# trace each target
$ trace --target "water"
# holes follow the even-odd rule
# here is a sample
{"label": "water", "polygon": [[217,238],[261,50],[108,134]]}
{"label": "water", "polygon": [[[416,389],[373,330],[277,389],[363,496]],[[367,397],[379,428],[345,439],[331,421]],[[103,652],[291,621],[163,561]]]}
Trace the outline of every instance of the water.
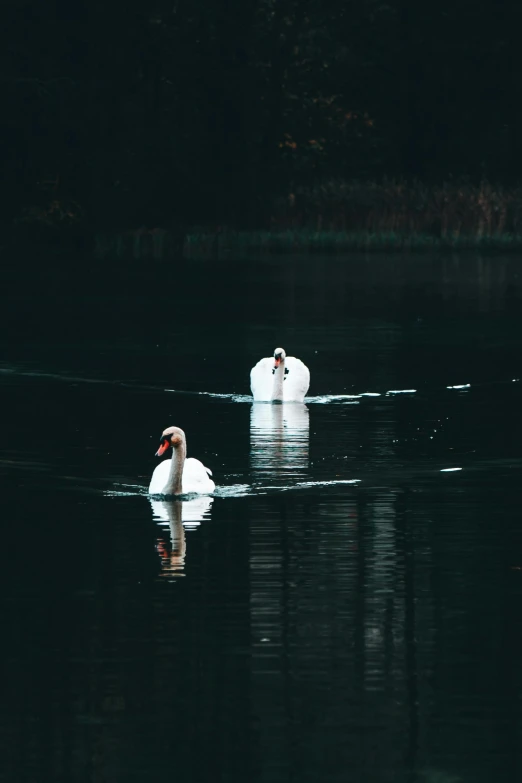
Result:
{"label": "water", "polygon": [[[0,780],[25,782],[48,781],[304,782],[427,783],[510,781],[521,778],[522,699],[520,602],[522,597],[522,530],[519,523],[522,308],[521,260],[352,256],[345,259],[253,259],[242,264],[195,264],[129,279],[126,284],[86,273],[83,286],[46,292],[8,291],[2,303],[2,440],[0,478],[3,497],[3,667],[6,674],[0,710]],[[213,498],[150,501],[146,494],[161,430],[173,423],[186,429],[189,453],[211,466],[218,489]],[[310,397],[303,406],[253,405],[248,398],[249,368],[278,344],[305,361],[311,371]]]}

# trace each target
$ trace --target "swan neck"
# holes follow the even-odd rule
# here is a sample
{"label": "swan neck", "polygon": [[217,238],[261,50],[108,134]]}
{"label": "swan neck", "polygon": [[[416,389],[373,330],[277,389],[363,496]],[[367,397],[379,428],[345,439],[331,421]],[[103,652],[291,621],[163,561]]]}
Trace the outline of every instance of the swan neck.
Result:
{"label": "swan neck", "polygon": [[164,490],[165,494],[178,495],[182,494],[182,480],[183,470],[186,454],[186,443],[182,442],[173,449],[168,480],[167,484]]}
{"label": "swan neck", "polygon": [[283,383],[285,375],[285,365],[284,360],[281,360],[280,364],[275,368],[274,373],[273,385],[272,400],[275,401],[279,400],[283,401]]}

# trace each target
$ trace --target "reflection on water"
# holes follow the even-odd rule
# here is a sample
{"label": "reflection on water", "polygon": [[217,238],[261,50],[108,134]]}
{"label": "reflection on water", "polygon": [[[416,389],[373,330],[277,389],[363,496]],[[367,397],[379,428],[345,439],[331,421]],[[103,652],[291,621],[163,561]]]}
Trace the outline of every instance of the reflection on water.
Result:
{"label": "reflection on water", "polygon": [[259,481],[268,477],[281,479],[283,482],[288,480],[295,481],[306,475],[309,467],[309,411],[306,405],[301,403],[272,404],[268,403],[255,403],[251,405],[250,424],[250,465],[253,481]]}
{"label": "reflection on water", "polygon": [[[522,529],[519,523],[521,398],[522,286],[519,258],[438,262],[427,254],[423,258],[275,259],[244,263],[231,273],[244,295],[222,297],[223,264],[174,266],[179,297],[177,318],[143,292],[125,299],[72,297],[33,327],[38,300],[4,301],[5,339],[16,340],[26,324],[28,343],[9,347],[5,361],[26,362],[29,373],[0,373],[4,417],[0,461],[2,501],[3,667],[8,673],[0,702],[0,778],[6,782],[143,783],[149,781],[240,783],[514,783],[520,779],[522,707]],[[174,420],[191,433],[191,450],[212,467],[218,488],[215,497],[152,501],[154,522],[144,497],[154,465],[157,431]],[[304,405],[253,404],[247,395],[249,370],[266,344],[294,345],[311,371],[315,396]],[[282,283],[288,295],[283,309],[265,307]],[[36,349],[56,312],[56,342]],[[186,389],[190,394],[165,393],[166,388]],[[223,353],[233,343],[234,362]]]}
{"label": "reflection on water", "polygon": [[196,527],[205,519],[210,518],[210,510],[214,498],[203,496],[184,501],[178,500],[150,500],[153,513],[153,518],[170,531],[170,543],[162,536],[157,539],[156,546],[161,558],[162,568],[161,575],[167,577],[184,576],[186,549],[185,525],[188,529]]}

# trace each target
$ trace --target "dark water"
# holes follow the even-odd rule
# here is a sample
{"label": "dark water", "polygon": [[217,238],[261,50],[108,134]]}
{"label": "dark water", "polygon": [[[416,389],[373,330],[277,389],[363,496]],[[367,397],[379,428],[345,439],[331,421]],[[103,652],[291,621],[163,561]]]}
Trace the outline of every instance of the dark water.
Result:
{"label": "dark water", "polygon": [[[276,259],[123,271],[111,279],[86,268],[81,286],[52,275],[41,290],[5,289],[2,302],[2,441],[1,453],[4,688],[0,706],[0,779],[14,783],[172,781],[177,783],[224,782],[484,783],[520,780],[522,772],[522,529],[520,524],[522,289],[521,259],[354,257],[342,259]],[[186,429],[189,453],[212,468],[218,489],[214,498],[150,504],[146,491],[161,430],[173,423]],[[247,398],[249,368],[278,345],[301,358],[311,370],[310,400],[303,406],[252,405]]]}

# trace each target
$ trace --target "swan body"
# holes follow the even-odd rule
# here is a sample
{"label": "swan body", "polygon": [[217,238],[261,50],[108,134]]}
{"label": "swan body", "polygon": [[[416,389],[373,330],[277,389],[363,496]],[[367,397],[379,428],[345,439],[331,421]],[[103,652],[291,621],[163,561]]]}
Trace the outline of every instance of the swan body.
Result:
{"label": "swan body", "polygon": [[310,384],[310,373],[308,368],[301,360],[291,356],[287,356],[283,348],[276,348],[273,357],[261,359],[252,369],[250,375],[250,383],[254,401],[277,402],[303,402]]}
{"label": "swan body", "polygon": [[[188,494],[192,493],[205,494],[212,493],[215,488],[215,483],[210,477],[211,473],[210,469],[206,468],[200,460],[193,458],[189,458],[185,460],[182,476],[182,490],[180,494]],[[149,494],[158,495],[174,494],[165,490],[168,483],[172,460],[164,460],[154,470],[149,487]]]}
{"label": "swan body", "polygon": [[150,495],[176,495],[196,493],[201,494],[211,494],[215,489],[215,483],[209,476],[213,473],[196,458],[186,458],[186,438],[182,429],[175,427],[169,427],[162,433],[160,447],[155,455],[160,456],[171,446],[173,453],[171,459],[163,461],[154,470],[148,490]]}

